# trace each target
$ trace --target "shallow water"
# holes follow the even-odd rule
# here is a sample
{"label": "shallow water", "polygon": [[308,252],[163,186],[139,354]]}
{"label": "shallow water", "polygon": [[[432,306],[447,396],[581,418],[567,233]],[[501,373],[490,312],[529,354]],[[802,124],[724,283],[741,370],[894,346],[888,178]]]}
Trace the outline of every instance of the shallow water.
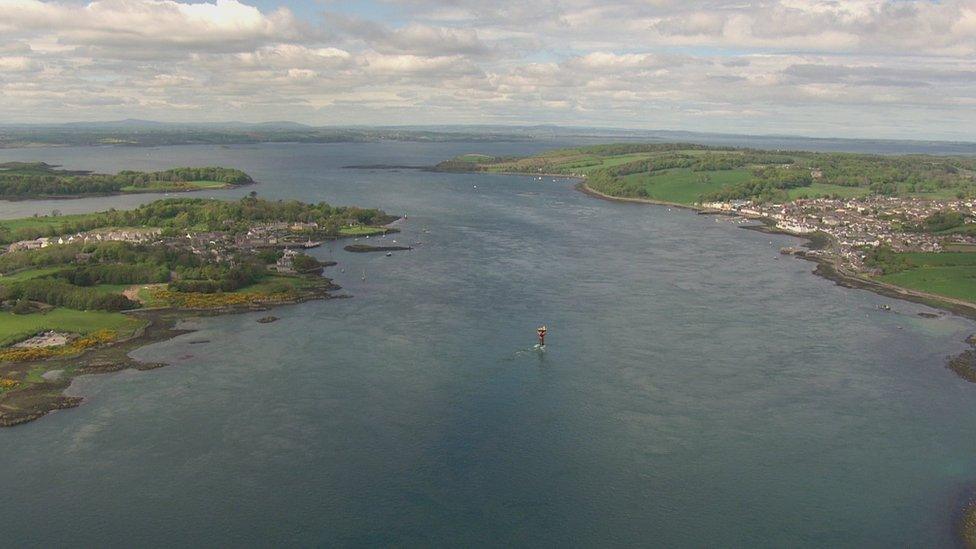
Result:
{"label": "shallow water", "polygon": [[[777,254],[796,239],[765,235],[684,210],[597,201],[572,190],[572,182],[516,177],[341,169],[348,164],[426,164],[464,152],[512,154],[552,144],[391,144],[0,150],[0,159],[40,159],[98,171],[212,164],[241,167],[261,181],[259,186],[204,195],[239,196],[256,189],[262,196],[380,207],[407,216],[397,243],[423,242],[414,250],[393,255],[350,254],[333,244],[314,253],[340,262],[328,271],[352,298],[278,308],[279,322],[258,324],[259,312],[192,321],[201,331],[137,350],[137,358],[172,363],[168,368],[81,378],[70,391],[88,397],[85,405],[0,433],[0,512],[5,519],[3,543],[133,546],[156,545],[660,545],[783,546],[944,545],[952,542],[950,516],[955,494],[976,481],[976,389],[944,368],[945,355],[960,351],[974,323],[955,317],[919,318],[928,308],[837,286],[810,274],[813,264]],[[133,205],[154,197],[129,196],[64,201],[0,203],[0,215],[7,217],[59,209],[66,213]],[[539,323],[551,329],[545,354],[530,350]]]}

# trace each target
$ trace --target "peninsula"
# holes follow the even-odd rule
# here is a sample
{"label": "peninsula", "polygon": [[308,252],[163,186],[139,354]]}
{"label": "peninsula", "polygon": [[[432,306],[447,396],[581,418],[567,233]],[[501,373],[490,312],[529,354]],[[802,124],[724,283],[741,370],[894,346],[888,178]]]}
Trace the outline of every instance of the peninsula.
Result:
{"label": "peninsula", "polygon": [[138,193],[180,192],[229,188],[254,183],[252,178],[240,170],[217,167],[187,168],[177,168],[155,172],[123,171],[113,175],[76,170],[68,170],[42,162],[0,162],[0,199],[30,199],[63,198]]}
{"label": "peninsula", "polygon": [[126,211],[115,210],[71,216],[37,217],[0,222],[0,242],[5,248],[0,257],[0,427],[34,420],[52,410],[75,406],[81,400],[61,394],[75,375],[158,366],[136,362],[125,355],[130,349],[181,333],[175,325],[188,315],[208,315],[266,308],[287,303],[329,298],[337,286],[320,274],[327,265],[303,252],[327,239],[389,232],[385,225],[396,219],[378,210],[260,199],[253,194],[238,201],[166,198]]}
{"label": "peninsula", "polygon": [[676,143],[613,144],[554,150],[532,157],[498,157],[468,154],[438,164],[434,170],[531,175],[540,182],[557,177],[581,178],[579,189],[599,198],[668,205],[762,221],[762,229],[810,238],[819,244],[808,249],[785,248],[781,250],[820,263],[816,272],[842,283],[861,287],[896,298],[911,299],[976,318],[976,157],[912,155],[897,156],[747,149]]}

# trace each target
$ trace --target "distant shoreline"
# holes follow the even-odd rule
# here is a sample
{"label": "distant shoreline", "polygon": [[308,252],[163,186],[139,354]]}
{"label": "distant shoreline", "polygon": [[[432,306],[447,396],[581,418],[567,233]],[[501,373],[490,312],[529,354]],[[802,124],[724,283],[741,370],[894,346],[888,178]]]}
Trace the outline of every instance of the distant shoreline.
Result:
{"label": "distant shoreline", "polygon": [[37,195],[6,197],[0,196],[0,201],[15,202],[19,202],[35,200],[74,200],[115,196],[154,194],[182,193],[212,191],[240,188],[257,184],[257,180],[248,183],[236,184],[232,184],[228,183],[221,186],[194,188],[176,188],[161,190],[150,189],[133,191],[122,191],[107,193],[73,194],[69,195]]}
{"label": "distant shoreline", "polygon": [[[948,311],[976,321],[976,305],[965,301],[952,298],[905,288],[866,278],[840,269],[833,263],[817,257],[796,255],[796,257],[817,263],[818,267],[812,273],[830,280],[843,287],[863,289],[885,297],[915,302]],[[617,197],[610,196],[590,188],[584,180],[576,185],[576,189],[583,193],[603,200],[682,208],[700,213],[712,213],[712,210],[688,205],[650,199]],[[808,236],[784,231],[765,224],[759,227],[741,227],[745,229],[756,230],[772,234],[780,234],[807,240],[808,245],[811,240]],[[749,219],[754,218],[721,212],[713,212],[718,214]]]}

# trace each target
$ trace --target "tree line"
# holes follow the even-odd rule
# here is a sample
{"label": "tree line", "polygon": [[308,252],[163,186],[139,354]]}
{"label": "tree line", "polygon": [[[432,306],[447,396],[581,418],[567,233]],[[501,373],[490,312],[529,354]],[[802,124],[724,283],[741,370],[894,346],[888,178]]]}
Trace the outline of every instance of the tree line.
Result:
{"label": "tree line", "polygon": [[232,185],[240,185],[253,183],[252,177],[240,170],[220,167],[178,168],[158,172],[123,171],[113,175],[63,171],[46,164],[34,163],[21,165],[8,165],[0,170],[0,197],[68,196],[117,193],[126,188],[147,188],[163,185],[178,185],[198,181],[211,181]]}
{"label": "tree line", "polygon": [[312,204],[294,200],[284,201],[271,201],[250,196],[237,201],[224,201],[189,198],[177,198],[160,200],[129,210],[110,210],[70,220],[60,220],[56,217],[44,218],[50,223],[37,223],[11,231],[0,226],[0,242],[10,242],[77,233],[108,227],[160,227],[173,236],[190,230],[223,231],[234,233],[246,232],[255,223],[287,222],[292,223],[318,223],[317,233],[330,236],[338,235],[342,227],[351,223],[364,225],[385,224],[395,219],[380,210],[332,206],[323,202]]}

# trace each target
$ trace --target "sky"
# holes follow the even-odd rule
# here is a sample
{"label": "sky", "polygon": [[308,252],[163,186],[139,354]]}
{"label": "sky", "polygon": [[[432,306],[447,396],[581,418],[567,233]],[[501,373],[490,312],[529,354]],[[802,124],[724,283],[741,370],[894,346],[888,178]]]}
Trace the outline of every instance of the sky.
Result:
{"label": "sky", "polygon": [[355,3],[329,0],[0,0],[0,122],[90,121],[135,118],[177,122],[288,120],[313,125],[546,124],[740,133],[976,141],[976,0],[642,0],[373,0]]}

